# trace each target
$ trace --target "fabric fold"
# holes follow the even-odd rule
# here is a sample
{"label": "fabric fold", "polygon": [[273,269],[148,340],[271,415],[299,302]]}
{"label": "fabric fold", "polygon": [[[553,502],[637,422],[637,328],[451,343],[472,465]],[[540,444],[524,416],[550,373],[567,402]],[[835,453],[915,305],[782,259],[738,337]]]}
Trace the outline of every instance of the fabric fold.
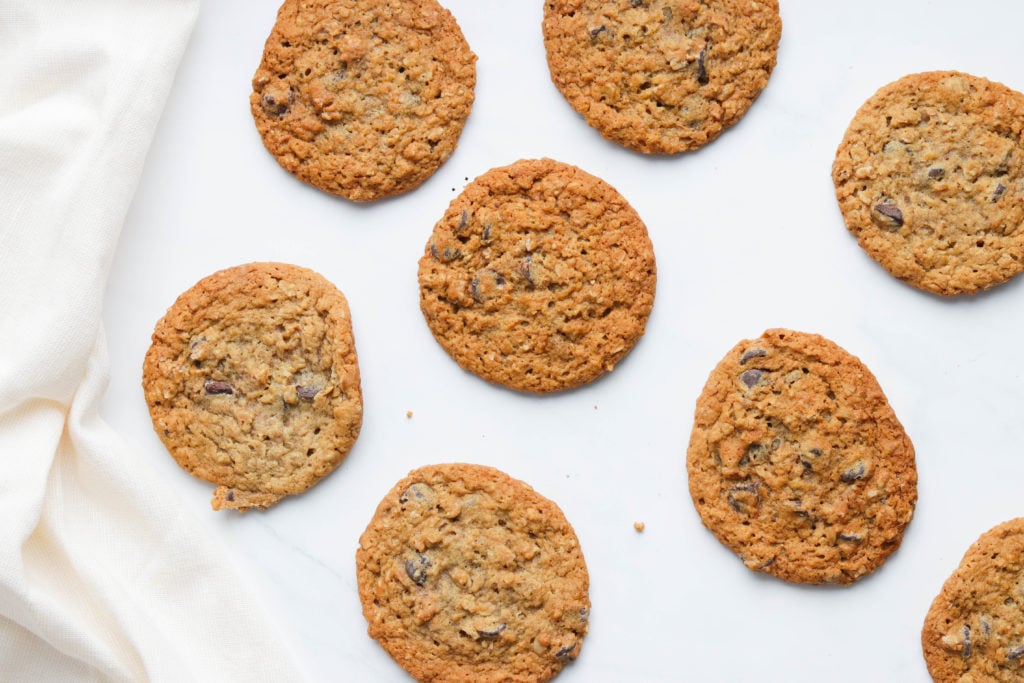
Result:
{"label": "fabric fold", "polygon": [[199,9],[197,0],[7,0],[0,9],[0,157],[0,458],[0,672],[5,680],[60,681],[300,680],[299,668],[271,621],[194,518],[181,511],[97,413],[110,369],[100,323],[104,287],[120,230],[142,171],[144,160]]}

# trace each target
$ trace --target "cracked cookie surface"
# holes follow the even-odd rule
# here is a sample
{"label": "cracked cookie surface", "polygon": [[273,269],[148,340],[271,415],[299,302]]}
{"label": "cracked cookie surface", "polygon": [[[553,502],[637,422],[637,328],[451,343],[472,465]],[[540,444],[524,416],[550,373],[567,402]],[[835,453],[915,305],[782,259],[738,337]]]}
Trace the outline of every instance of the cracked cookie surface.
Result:
{"label": "cracked cookie surface", "polygon": [[363,421],[360,379],[348,304],[335,286],[311,270],[280,263],[253,263],[223,270],[208,276],[180,296],[157,324],[143,366],[143,387],[155,430],[179,465],[198,478],[217,484],[212,504],[214,509],[266,509],[287,495],[301,493],[335,469],[353,447]]}
{"label": "cracked cookie surface", "polygon": [[745,114],[766,84],[775,65],[781,30],[778,0],[546,0],[543,31],[551,78],[572,107],[606,138],[643,153],[669,154],[697,149],[711,141]]}
{"label": "cracked cookie surface", "polygon": [[872,373],[856,358],[824,337],[776,328],[734,347],[712,372],[698,400],[687,456],[690,494],[704,525],[751,569],[799,583],[850,583],[877,568],[899,545],[916,503],[916,470],[913,447]]}
{"label": "cracked cookie surface", "polygon": [[1024,680],[1024,518],[1017,518],[999,525],[983,534],[967,551],[958,567],[945,583],[929,609],[922,632],[922,647],[929,672],[935,681],[943,683],[978,681],[1010,682]]}
{"label": "cracked cookie surface", "polygon": [[547,681],[580,654],[590,611],[588,575],[577,537],[559,508],[524,483],[492,468],[463,463],[421,467],[396,484],[381,502],[361,538],[356,560],[359,594],[371,636],[417,681],[472,681],[476,683],[522,683]]}
{"label": "cracked cookie surface", "polygon": [[409,191],[427,180],[453,153],[474,100],[475,58],[451,13],[432,0],[286,0],[280,9],[254,78],[250,107],[265,147],[287,171],[313,186],[355,201],[369,201]]}
{"label": "cracked cookie surface", "polygon": [[946,296],[975,293],[1006,281],[1024,270],[1024,95],[997,83],[964,73],[946,71],[911,74],[878,90],[856,113],[838,149],[832,171],[838,202],[848,230],[855,235],[861,247],[895,277],[923,290]]}
{"label": "cracked cookie surface", "polygon": [[418,266],[422,312],[437,341],[463,368],[490,381],[515,389],[542,393],[575,387],[591,381],[613,368],[641,338],[654,301],[656,278],[654,252],[644,224],[628,202],[607,183],[573,166],[548,159],[519,161],[509,166],[493,169],[471,182],[453,202],[435,227]]}

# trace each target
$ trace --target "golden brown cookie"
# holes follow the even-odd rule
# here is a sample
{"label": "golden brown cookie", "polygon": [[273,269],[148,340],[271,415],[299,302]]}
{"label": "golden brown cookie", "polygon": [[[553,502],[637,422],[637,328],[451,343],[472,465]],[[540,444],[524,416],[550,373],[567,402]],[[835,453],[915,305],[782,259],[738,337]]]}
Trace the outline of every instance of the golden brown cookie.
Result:
{"label": "golden brown cookie", "polygon": [[999,682],[1009,683],[1024,680],[1024,519],[1018,518],[999,525],[985,533],[969,548],[959,566],[945,583],[929,609],[922,632],[922,644],[929,673],[938,683]]}
{"label": "golden brown cookie", "polygon": [[577,537],[558,506],[522,482],[492,468],[462,463],[421,467],[402,480],[385,496],[360,540],[356,558],[359,593],[370,634],[417,681],[492,683],[528,683],[549,680],[580,654],[590,611],[588,574]]}
{"label": "golden brown cookie", "polygon": [[520,390],[542,393],[580,386],[613,369],[643,334],[654,300],[656,280],[655,258],[645,225],[626,200],[605,182],[573,166],[547,159],[519,161],[507,167],[493,169],[471,182],[453,202],[436,226],[419,263],[421,309],[437,341],[463,368],[490,381]]}
{"label": "golden brown cookie", "polygon": [[645,153],[671,154],[700,148],[738,121],[765,87],[775,64],[781,29],[778,0],[546,0],[543,32],[551,78],[572,107],[607,139]]}
{"label": "golden brown cookie", "polygon": [[751,568],[792,582],[848,584],[877,568],[899,546],[917,500],[914,449],[873,375],[858,359],[822,336],[773,328],[757,339],[739,342],[713,370],[697,404],[687,461],[691,496],[704,525]]}
{"label": "golden brown cookie", "polygon": [[216,484],[212,508],[265,509],[287,495],[303,492],[337,467],[351,449],[359,433],[362,417],[360,381],[349,310],[344,296],[332,284],[311,270],[281,263],[254,263],[223,270],[208,276],[180,296],[156,326],[143,366],[143,387],[155,429],[175,460],[192,475]]}
{"label": "golden brown cookie", "polygon": [[452,154],[474,100],[475,58],[452,15],[434,0],[285,0],[265,47],[262,61],[254,76],[251,109],[266,148],[288,172],[323,190],[356,201],[369,201],[405,192],[422,184]]}
{"label": "golden brown cookie", "polygon": [[1006,281],[1024,269],[1024,95],[997,83],[966,74],[946,71],[912,74],[882,88],[857,111],[838,149],[832,171],[838,202],[847,226],[864,250],[894,276],[922,290],[948,296],[975,293]]}

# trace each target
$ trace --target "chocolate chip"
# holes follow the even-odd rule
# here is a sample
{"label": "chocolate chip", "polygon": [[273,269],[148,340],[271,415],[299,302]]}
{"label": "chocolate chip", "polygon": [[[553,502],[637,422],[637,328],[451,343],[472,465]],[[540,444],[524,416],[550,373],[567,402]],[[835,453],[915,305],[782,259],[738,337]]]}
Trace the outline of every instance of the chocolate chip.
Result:
{"label": "chocolate chip", "polygon": [[458,229],[460,231],[464,230],[468,226],[469,214],[467,210],[463,210]]}
{"label": "chocolate chip", "polygon": [[643,1],[644,0],[630,0],[630,2],[631,6],[635,8],[641,6]]}
{"label": "chocolate chip", "polygon": [[[470,282],[470,291],[471,295],[476,302],[482,303],[487,299],[493,297],[495,293],[494,288],[503,288],[505,284],[505,278],[501,274],[489,269],[484,269],[477,274]],[[493,288],[485,285],[493,282]]]}
{"label": "chocolate chip", "polygon": [[419,502],[425,501],[427,498],[427,494],[432,490],[425,484],[419,483],[415,483],[403,492],[399,498],[399,504],[406,504],[410,499],[414,499]]}
{"label": "chocolate chip", "polygon": [[860,543],[863,539],[859,535],[850,533],[844,533],[840,532],[842,533],[837,534],[837,539],[841,541],[853,543]]}
{"label": "chocolate chip", "polygon": [[207,395],[232,395],[234,392],[232,385],[226,381],[207,380],[204,384],[204,390]]}
{"label": "chocolate chip", "polygon": [[460,250],[447,247],[442,251],[440,251],[435,243],[431,241],[429,248],[431,255],[437,260],[444,262],[451,261],[460,258],[462,254]]}
{"label": "chocolate chip", "polygon": [[308,387],[297,385],[296,388],[296,392],[299,398],[306,401],[313,401],[315,397],[322,389],[322,387]]}
{"label": "chocolate chip", "polygon": [[709,82],[709,75],[706,66],[707,48],[706,46],[699,52],[697,63],[697,79],[699,84],[704,85]]}
{"label": "chocolate chip", "polygon": [[737,512],[745,512],[745,508],[748,502],[749,496],[744,494],[753,494],[755,505],[758,500],[758,484],[753,482],[745,482],[732,485],[727,494],[727,500],[730,506]]}
{"label": "chocolate chip", "polygon": [[1024,656],[1024,645],[1020,645],[1012,649],[1007,652],[1006,657],[1007,661],[1015,661],[1019,659]]}
{"label": "chocolate chip", "polygon": [[602,25],[595,28],[590,29],[589,33],[591,40],[596,39],[599,35],[607,30],[606,26]]}
{"label": "chocolate chip", "polygon": [[739,361],[740,365],[744,365],[753,358],[765,357],[768,355],[766,350],[757,348],[747,350],[743,353]]}
{"label": "chocolate chip", "polygon": [[1006,187],[1003,183],[998,183],[993,193],[992,200],[993,204],[995,202],[1005,193]]}
{"label": "chocolate chip", "polygon": [[572,653],[576,650],[578,646],[578,642],[574,642],[569,645],[564,646],[555,652],[555,656],[560,659],[571,658]]}
{"label": "chocolate chip", "polygon": [[269,115],[274,116],[282,116],[290,109],[291,105],[294,101],[294,94],[290,89],[287,93],[281,92],[269,92],[263,95],[261,102],[262,109]]}
{"label": "chocolate chip", "polygon": [[942,167],[933,167],[928,170],[927,174],[930,179],[936,180],[940,180],[944,178],[945,174],[945,169]]}
{"label": "chocolate chip", "polygon": [[751,388],[760,382],[764,374],[764,372],[758,369],[750,369],[745,371],[740,375],[740,379],[745,386]]}
{"label": "chocolate chip", "polygon": [[902,227],[904,223],[904,219],[902,211],[893,203],[886,201],[875,206],[874,210],[883,216],[890,220],[889,226],[890,230]]}
{"label": "chocolate chip", "polygon": [[235,499],[235,495],[233,490],[228,490],[225,497],[228,502],[233,502]]}
{"label": "chocolate chip", "polygon": [[844,483],[853,483],[863,478],[866,473],[866,468],[863,462],[857,461],[854,465],[843,472],[840,476],[840,480]]}
{"label": "chocolate chip", "polygon": [[427,580],[427,572],[432,565],[431,561],[424,555],[420,555],[417,559],[409,560],[405,562],[405,570],[410,579],[418,585],[422,585]]}
{"label": "chocolate chip", "polygon": [[819,457],[822,455],[822,451],[818,448],[810,448],[808,452],[813,455],[817,457]]}
{"label": "chocolate chip", "polygon": [[478,629],[477,632],[480,637],[490,639],[496,638],[499,636],[506,630],[507,626],[505,623],[501,623],[489,629]]}
{"label": "chocolate chip", "polygon": [[971,640],[971,630],[969,626],[965,624],[962,631],[963,635],[963,642],[962,657],[966,659],[970,657],[972,649]]}
{"label": "chocolate chip", "polygon": [[485,242],[490,241],[491,237],[491,225],[487,223],[484,227],[481,240]]}

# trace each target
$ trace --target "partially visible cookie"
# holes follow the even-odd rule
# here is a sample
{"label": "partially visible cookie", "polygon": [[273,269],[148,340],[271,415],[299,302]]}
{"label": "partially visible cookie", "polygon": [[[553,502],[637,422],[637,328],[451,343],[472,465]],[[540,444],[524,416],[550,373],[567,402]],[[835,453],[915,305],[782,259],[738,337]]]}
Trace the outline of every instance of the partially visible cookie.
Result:
{"label": "partially visible cookie", "polygon": [[858,359],[822,336],[774,328],[757,339],[739,342],[713,370],[699,399],[687,455],[690,494],[704,525],[751,568],[791,582],[848,584],[876,569],[899,546],[915,507],[917,478],[913,446],[873,375]]}
{"label": "partially visible cookie", "polygon": [[546,0],[543,31],[551,79],[572,107],[607,139],[645,153],[668,154],[698,149],[738,121],[765,87],[775,64],[781,29],[778,0]]}
{"label": "partially visible cookie", "polygon": [[941,71],[908,75],[880,89],[856,113],[837,151],[832,171],[838,202],[846,224],[864,250],[894,276],[922,290],[946,296],[975,293],[1000,284],[1020,273],[1024,266],[1024,95],[1003,85],[964,73]]}
{"label": "partially visible cookie", "polygon": [[573,166],[547,159],[519,161],[507,167],[493,169],[471,182],[453,202],[435,227],[419,264],[421,309],[437,341],[463,368],[489,381],[520,390],[542,393],[575,387],[591,381],[614,367],[643,335],[655,296],[656,274],[654,252],[644,224],[628,202],[607,183]]}
{"label": "partially visible cookie", "polygon": [[360,380],[349,310],[344,296],[329,282],[311,270],[281,263],[253,263],[223,270],[208,276],[180,296],[156,326],[143,366],[143,387],[155,430],[179,465],[193,475],[217,485],[212,504],[214,509],[266,509],[287,495],[303,492],[337,467],[354,445],[363,419]]}
{"label": "partially visible cookie", "polygon": [[922,632],[922,645],[929,673],[939,683],[994,681],[1008,683],[1024,680],[1024,519],[1018,518],[999,525],[983,534],[967,551],[958,567],[945,583],[929,609]]}
{"label": "partially visible cookie", "polygon": [[261,63],[254,76],[250,108],[266,148],[285,169],[310,185],[355,201],[369,201],[409,191],[428,179],[452,154],[474,100],[475,58],[452,14],[433,0],[285,0],[266,44]]}
{"label": "partially visible cookie", "polygon": [[397,483],[381,502],[361,539],[356,559],[359,594],[371,636],[417,681],[461,681],[477,683],[529,683],[549,680],[580,654],[589,618],[589,578],[577,537],[558,506],[525,484],[495,469],[476,465],[450,464],[422,467]]}

